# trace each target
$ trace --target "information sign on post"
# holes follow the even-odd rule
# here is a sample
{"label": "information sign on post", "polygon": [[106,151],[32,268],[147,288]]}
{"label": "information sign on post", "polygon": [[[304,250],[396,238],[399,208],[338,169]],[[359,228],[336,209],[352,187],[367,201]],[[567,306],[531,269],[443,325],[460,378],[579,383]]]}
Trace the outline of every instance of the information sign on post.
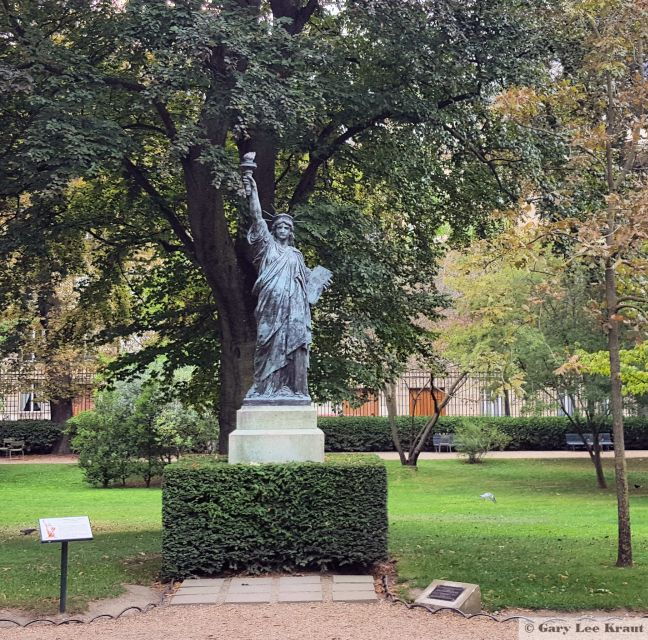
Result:
{"label": "information sign on post", "polygon": [[59,612],[64,613],[66,609],[67,584],[68,562],[68,542],[73,541],[93,540],[93,537],[88,516],[80,516],[76,517],[48,518],[43,518],[39,520],[41,543],[61,542],[61,571],[60,594],[60,601]]}

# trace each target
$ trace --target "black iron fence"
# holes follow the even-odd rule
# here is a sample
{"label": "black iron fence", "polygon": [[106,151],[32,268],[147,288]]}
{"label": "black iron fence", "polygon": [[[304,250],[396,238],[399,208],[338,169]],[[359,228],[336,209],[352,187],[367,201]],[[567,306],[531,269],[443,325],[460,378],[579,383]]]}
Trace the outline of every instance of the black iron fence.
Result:
{"label": "black iron fence", "polygon": [[[486,373],[472,373],[463,380],[449,399],[448,395],[460,376],[460,371],[450,371],[443,375],[436,375],[420,370],[409,370],[404,373],[395,385],[396,406],[398,415],[433,415],[436,407],[447,401],[440,415],[455,416],[559,416],[574,409],[568,398],[557,399],[546,393],[526,395],[494,393],[498,386],[497,379]],[[49,382],[44,372],[32,369],[27,371],[0,370],[0,420],[37,419],[51,419],[50,405],[46,390]],[[318,416],[388,416],[384,392],[358,388],[356,392],[357,400],[353,402],[331,403],[321,403],[317,405]],[[73,392],[72,407],[73,415],[93,408],[94,374],[91,370],[78,370],[71,374]],[[633,402],[627,402],[625,414],[633,415],[639,412]],[[605,407],[601,407],[600,412],[605,413]]]}
{"label": "black iron fence", "polygon": [[[43,371],[36,369],[27,370],[0,370],[0,420],[20,420],[24,419],[49,420],[51,416],[50,405],[47,389],[51,388],[52,381]],[[76,415],[81,412],[93,408],[92,394],[94,389],[94,375],[93,371],[79,370],[71,373],[69,377],[69,388],[72,394],[72,414]]]}
{"label": "black iron fence", "polygon": [[[459,384],[441,411],[441,415],[465,417],[478,416],[513,416],[559,416],[574,412],[575,408],[569,397],[557,398],[545,392],[532,394],[498,393],[499,381],[488,373],[471,373]],[[409,370],[397,381],[395,391],[397,415],[433,415],[436,407],[440,407],[461,375],[460,371],[449,371],[441,376],[418,370]],[[387,416],[385,393],[362,389],[356,389],[357,400],[353,402],[333,403],[324,403],[317,405],[318,416]],[[636,413],[632,403],[627,403],[626,414],[631,415]],[[605,405],[598,410],[603,414],[607,413]]]}

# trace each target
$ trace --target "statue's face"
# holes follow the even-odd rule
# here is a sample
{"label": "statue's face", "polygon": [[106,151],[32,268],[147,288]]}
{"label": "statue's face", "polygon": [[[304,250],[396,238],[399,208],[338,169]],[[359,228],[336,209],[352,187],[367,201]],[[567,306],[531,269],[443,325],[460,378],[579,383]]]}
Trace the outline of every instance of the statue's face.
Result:
{"label": "statue's face", "polygon": [[288,239],[290,237],[291,229],[290,225],[284,222],[280,222],[275,226],[274,230],[274,234],[277,239],[282,240]]}

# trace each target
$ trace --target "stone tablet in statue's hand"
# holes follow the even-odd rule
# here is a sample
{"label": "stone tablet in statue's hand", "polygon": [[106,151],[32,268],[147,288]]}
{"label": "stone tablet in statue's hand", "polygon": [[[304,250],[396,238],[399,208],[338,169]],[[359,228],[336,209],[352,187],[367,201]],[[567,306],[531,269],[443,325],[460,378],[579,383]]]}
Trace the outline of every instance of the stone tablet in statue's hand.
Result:
{"label": "stone tablet in statue's hand", "polygon": [[308,303],[313,306],[319,299],[323,290],[327,289],[330,285],[332,277],[332,272],[321,266],[316,266],[311,272],[306,287]]}

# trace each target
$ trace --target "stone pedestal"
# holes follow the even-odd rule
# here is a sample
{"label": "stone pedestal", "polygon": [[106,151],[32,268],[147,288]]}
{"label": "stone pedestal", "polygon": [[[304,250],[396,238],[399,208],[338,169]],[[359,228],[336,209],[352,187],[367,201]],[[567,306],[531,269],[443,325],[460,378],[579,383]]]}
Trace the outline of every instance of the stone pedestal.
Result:
{"label": "stone pedestal", "polygon": [[324,434],[317,426],[317,414],[314,406],[282,406],[256,405],[242,407],[237,413],[237,428],[229,435],[229,453],[228,460],[229,464],[246,463],[324,462]]}

